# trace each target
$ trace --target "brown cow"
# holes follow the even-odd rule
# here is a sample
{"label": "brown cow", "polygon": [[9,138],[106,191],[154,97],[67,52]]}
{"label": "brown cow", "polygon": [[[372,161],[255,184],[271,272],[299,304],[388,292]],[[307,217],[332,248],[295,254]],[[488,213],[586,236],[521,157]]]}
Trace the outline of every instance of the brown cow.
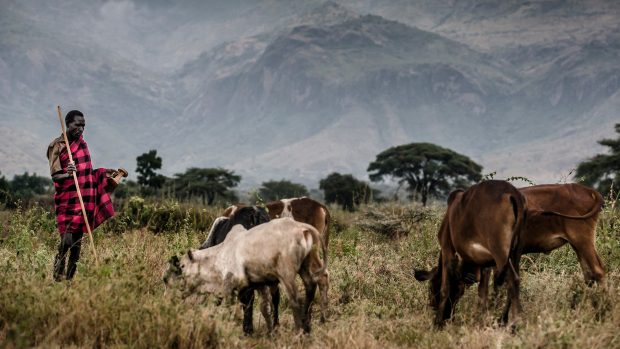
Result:
{"label": "brown cow", "polygon": [[[266,206],[271,219],[286,217],[291,217],[296,221],[309,224],[316,228],[320,235],[323,251],[327,251],[329,240],[329,229],[330,215],[328,209],[320,203],[312,199],[305,197],[295,198],[284,199],[267,203]],[[318,284],[320,295],[320,306],[321,312],[320,321],[325,322],[327,314],[328,300],[329,275],[327,269],[322,275]],[[225,209],[221,216],[228,217],[240,208],[247,205],[239,203]],[[327,252],[323,257],[324,263],[327,264]],[[311,266],[316,269],[319,266]]]}
{"label": "brown cow", "polygon": [[[522,237],[519,241],[518,251],[519,255],[527,253],[549,253],[553,250],[569,243],[577,255],[587,284],[597,283],[605,289],[605,272],[602,262],[595,249],[595,234],[598,217],[604,202],[602,195],[595,190],[579,184],[555,184],[537,185],[518,189],[526,197],[527,203],[525,230]],[[482,304],[486,308],[490,270],[486,270],[482,273],[479,285],[479,294]]]}
{"label": "brown cow", "polygon": [[508,314],[511,310],[516,321],[521,311],[519,291],[518,261],[514,260],[513,254],[523,228],[525,199],[521,193],[508,182],[492,180],[482,182],[471,187],[466,191],[456,191],[450,194],[447,210],[438,233],[438,238],[441,249],[438,265],[431,272],[415,270],[415,278],[421,281],[431,279],[430,291],[431,305],[436,309],[435,325],[440,326],[451,317],[458,299],[462,296],[466,285],[475,282],[471,277],[479,274],[481,268],[495,266],[496,284],[501,284],[508,275],[508,294],[506,306],[501,319],[504,324],[508,321]]}

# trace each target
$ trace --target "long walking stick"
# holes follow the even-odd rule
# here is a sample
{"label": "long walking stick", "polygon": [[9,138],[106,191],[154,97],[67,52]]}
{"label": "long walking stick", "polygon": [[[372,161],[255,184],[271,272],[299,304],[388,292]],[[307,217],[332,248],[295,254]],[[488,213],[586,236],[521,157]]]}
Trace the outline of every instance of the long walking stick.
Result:
{"label": "long walking stick", "polygon": [[[92,236],[92,232],[88,220],[80,189],[78,180],[76,172],[72,173],[78,196],[84,220],[85,220],[91,248],[95,257],[96,266],[99,267],[99,262],[98,257],[94,243],[94,239]],[[59,119],[69,158],[70,163],[74,163],[70,146],[68,139],[66,134],[65,125],[62,119],[61,111],[61,107],[57,105],[57,110]]]}

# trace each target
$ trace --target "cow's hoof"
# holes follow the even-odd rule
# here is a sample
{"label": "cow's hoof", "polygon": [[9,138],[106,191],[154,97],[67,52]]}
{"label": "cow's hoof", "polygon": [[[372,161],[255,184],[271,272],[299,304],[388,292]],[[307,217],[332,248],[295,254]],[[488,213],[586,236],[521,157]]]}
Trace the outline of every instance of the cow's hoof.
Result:
{"label": "cow's hoof", "polygon": [[253,327],[245,327],[244,325],[243,331],[245,336],[250,336],[252,335],[254,331]]}

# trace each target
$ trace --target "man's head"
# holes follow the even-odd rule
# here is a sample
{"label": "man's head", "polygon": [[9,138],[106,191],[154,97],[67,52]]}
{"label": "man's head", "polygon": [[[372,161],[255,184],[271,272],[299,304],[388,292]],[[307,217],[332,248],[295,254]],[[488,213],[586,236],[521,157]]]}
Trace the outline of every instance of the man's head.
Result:
{"label": "man's head", "polygon": [[83,113],[77,110],[71,110],[66,114],[65,118],[65,122],[67,129],[66,128],[67,133],[67,137],[72,140],[78,139],[82,134],[84,130],[85,126],[85,119]]}

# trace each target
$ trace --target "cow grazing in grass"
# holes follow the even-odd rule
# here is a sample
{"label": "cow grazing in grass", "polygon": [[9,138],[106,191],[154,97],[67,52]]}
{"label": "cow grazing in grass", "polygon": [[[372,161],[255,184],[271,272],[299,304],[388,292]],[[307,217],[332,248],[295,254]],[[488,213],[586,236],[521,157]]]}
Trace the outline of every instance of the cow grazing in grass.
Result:
{"label": "cow grazing in grass", "polygon": [[[595,235],[598,218],[604,202],[600,193],[593,189],[579,184],[555,184],[537,185],[518,189],[526,198],[527,204],[525,228],[517,249],[519,255],[529,253],[547,253],[568,243],[576,253],[580,263],[585,280],[588,285],[597,283],[605,289],[605,272],[602,262],[595,249]],[[491,269],[485,269],[481,276],[479,287],[479,293],[483,306],[486,307],[490,275]]]}
{"label": "cow grazing in grass", "polygon": [[466,191],[456,191],[450,194],[447,210],[438,233],[438,238],[441,250],[438,265],[430,271],[415,270],[415,278],[421,281],[431,280],[430,289],[431,305],[436,309],[435,325],[440,326],[452,316],[456,303],[463,294],[466,285],[474,283],[481,268],[494,266],[496,274],[495,280],[498,285],[503,283],[507,275],[508,283],[508,293],[507,302],[501,320],[506,324],[510,310],[516,321],[521,311],[519,288],[518,261],[514,257],[515,248],[518,244],[524,223],[525,199],[521,193],[508,182],[492,180],[482,182],[471,187]]}
{"label": "cow grazing in grass", "polygon": [[[306,332],[310,332],[310,307],[313,300],[318,280],[325,271],[326,266],[321,260],[319,251],[321,244],[319,233],[315,228],[307,224],[297,222],[290,218],[281,218],[257,226],[247,231],[238,224],[231,230],[225,240],[218,245],[201,250],[189,251],[179,260],[172,259],[170,267],[164,278],[167,284],[178,282],[191,289],[225,297],[252,287],[265,290],[264,286],[281,283],[288,297],[293,313],[296,328],[301,328]],[[305,301],[299,301],[296,275],[300,275],[305,288]],[[261,307],[269,329],[273,329],[268,310]],[[263,292],[263,296],[269,297],[268,292]]]}
{"label": "cow grazing in grass", "polygon": [[[235,225],[240,225],[247,230],[271,220],[265,208],[254,206],[244,206],[229,212],[227,216],[218,217],[213,223],[207,238],[200,248],[202,250],[219,244],[224,241],[229,233]],[[239,299],[243,306],[244,310],[243,329],[246,334],[251,334],[253,331],[253,315],[254,293],[255,289],[262,294],[261,312],[265,315],[266,303],[266,292],[269,292],[269,299],[271,299],[272,319],[266,319],[267,323],[271,323],[276,327],[279,323],[279,309],[280,293],[277,283],[269,286],[251,287],[244,289],[239,292]]]}
{"label": "cow grazing in grass", "polygon": [[[286,217],[291,217],[297,221],[309,224],[316,228],[320,235],[322,245],[322,250],[327,251],[329,242],[329,231],[330,215],[328,210],[325,206],[314,200],[306,197],[294,198],[284,199],[267,203],[266,207],[271,219]],[[321,316],[320,319],[322,323],[326,320],[328,303],[329,273],[326,271],[319,282]],[[233,214],[242,207],[247,207],[243,204],[237,204],[227,208],[222,214],[223,217],[227,217]],[[326,252],[323,257],[326,262],[327,260]]]}

